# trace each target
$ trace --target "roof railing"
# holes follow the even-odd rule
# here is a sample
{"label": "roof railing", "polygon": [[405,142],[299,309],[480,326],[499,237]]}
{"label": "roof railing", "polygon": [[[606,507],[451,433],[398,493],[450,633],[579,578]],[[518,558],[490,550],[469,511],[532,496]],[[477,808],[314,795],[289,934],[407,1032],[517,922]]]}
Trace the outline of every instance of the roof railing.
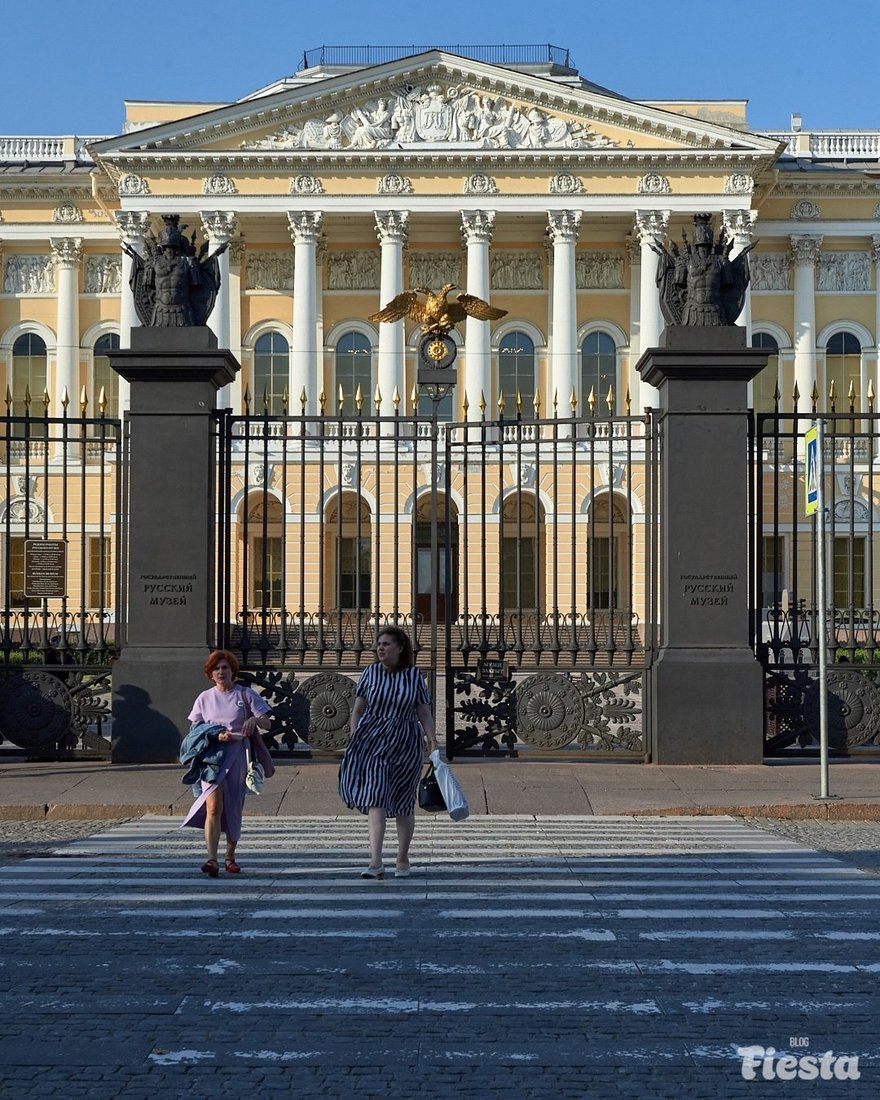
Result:
{"label": "roof railing", "polygon": [[516,45],[413,45],[400,46],[323,46],[303,52],[302,69],[326,66],[356,67],[378,65],[435,49],[489,64],[505,65],[528,64],[554,64],[568,69],[574,66],[568,49],[548,44]]}

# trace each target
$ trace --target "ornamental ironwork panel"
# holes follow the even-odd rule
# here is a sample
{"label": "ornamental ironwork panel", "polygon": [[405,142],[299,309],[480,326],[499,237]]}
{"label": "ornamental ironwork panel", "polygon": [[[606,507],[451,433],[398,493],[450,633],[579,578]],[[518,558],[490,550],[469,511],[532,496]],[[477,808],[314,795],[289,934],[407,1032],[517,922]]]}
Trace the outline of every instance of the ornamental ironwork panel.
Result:
{"label": "ornamental ironwork panel", "polygon": [[29,757],[52,758],[80,753],[109,755],[108,727],[111,697],[110,667],[101,669],[71,668],[66,671],[30,668],[18,673],[7,673],[0,685],[0,739],[24,749]]}

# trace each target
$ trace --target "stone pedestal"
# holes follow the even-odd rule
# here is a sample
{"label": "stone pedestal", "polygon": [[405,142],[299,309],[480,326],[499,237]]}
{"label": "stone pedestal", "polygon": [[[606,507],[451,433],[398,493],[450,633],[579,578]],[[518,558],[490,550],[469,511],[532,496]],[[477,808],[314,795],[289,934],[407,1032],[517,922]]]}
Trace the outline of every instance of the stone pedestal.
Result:
{"label": "stone pedestal", "polygon": [[188,729],[187,715],[197,694],[207,686],[202,670],[212,636],[215,601],[214,552],[216,447],[213,414],[218,390],[233,381],[240,366],[230,352],[218,350],[215,335],[205,327],[169,329],[132,328],[130,349],[111,353],[111,365],[131,386],[131,405],[126,424],[128,522],[125,573],[125,617],[121,656],[113,668],[113,730],[111,748],[113,762],[159,763],[177,760],[180,741]]}
{"label": "stone pedestal", "polygon": [[660,493],[660,645],[648,674],[648,722],[652,761],[665,764],[754,764],[762,761],[763,735],[762,671],[751,650],[749,638],[747,383],[767,364],[767,352],[746,347],[744,328],[666,328],[659,347],[647,350],[636,365],[643,381],[659,390],[661,446]]}

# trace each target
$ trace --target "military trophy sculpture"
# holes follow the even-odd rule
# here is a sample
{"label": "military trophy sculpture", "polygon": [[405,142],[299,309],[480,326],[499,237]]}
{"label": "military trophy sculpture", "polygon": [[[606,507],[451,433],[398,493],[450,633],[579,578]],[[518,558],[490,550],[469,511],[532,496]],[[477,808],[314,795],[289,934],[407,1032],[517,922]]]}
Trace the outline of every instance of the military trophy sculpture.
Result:
{"label": "military trophy sculpture", "polygon": [[123,247],[133,262],[130,284],[137,314],[143,326],[161,328],[204,326],[213,308],[220,286],[220,271],[217,259],[228,247],[228,241],[208,256],[208,242],[203,242],[197,252],[195,231],[188,239],[182,232],[187,226],[181,225],[179,215],[162,215],[165,226],[157,237],[149,231],[145,236],[145,253],[142,257],[126,243]]}
{"label": "military trophy sculpture", "polygon": [[671,239],[668,245],[652,246],[659,257],[657,276],[662,314],[669,326],[734,326],[742,310],[750,278],[748,254],[757,242],[751,242],[734,259],[729,258],[734,242],[723,225],[715,242],[710,214],[694,215],[692,242],[682,230],[683,245],[680,249]]}
{"label": "military trophy sculpture", "polygon": [[450,291],[456,288],[456,283],[446,284],[436,293],[425,287],[418,287],[395,296],[383,309],[368,318],[375,323],[392,322],[408,317],[421,324],[423,334],[418,346],[419,382],[426,384],[431,398],[437,400],[444,396],[455,382],[454,372],[449,371],[457,355],[457,347],[449,332],[458,324],[469,316],[480,320],[496,320],[506,315],[507,311],[492,306],[477,296],[465,293],[459,294],[454,302],[446,301]]}

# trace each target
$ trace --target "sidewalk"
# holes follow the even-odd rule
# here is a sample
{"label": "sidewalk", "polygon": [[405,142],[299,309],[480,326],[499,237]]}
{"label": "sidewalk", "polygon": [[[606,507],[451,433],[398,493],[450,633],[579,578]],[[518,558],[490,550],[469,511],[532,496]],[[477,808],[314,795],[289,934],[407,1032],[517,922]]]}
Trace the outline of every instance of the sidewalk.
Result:
{"label": "sidewalk", "polygon": [[[831,801],[819,801],[820,773],[818,761],[773,763],[757,766],[662,766],[595,761],[575,762],[470,758],[454,761],[454,770],[469,799],[472,815],[538,814],[603,815],[675,814],[680,815],[716,814],[842,820],[880,820],[880,763],[833,762],[830,771]],[[95,819],[138,816],[147,813],[183,815],[192,798],[180,781],[183,769],[177,765],[115,765],[104,762],[26,762],[22,758],[0,762],[0,820]],[[337,760],[295,760],[281,758],[262,795],[247,797],[246,812],[263,815],[316,815],[333,817],[353,814],[339,800],[336,792]]]}

